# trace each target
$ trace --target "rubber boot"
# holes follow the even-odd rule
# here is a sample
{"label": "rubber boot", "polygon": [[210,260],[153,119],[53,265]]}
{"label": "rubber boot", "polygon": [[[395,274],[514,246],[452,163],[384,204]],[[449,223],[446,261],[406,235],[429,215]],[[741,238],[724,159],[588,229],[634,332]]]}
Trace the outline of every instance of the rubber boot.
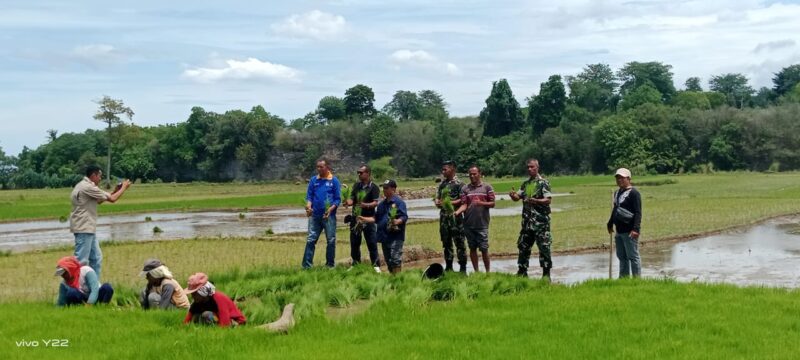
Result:
{"label": "rubber boot", "polygon": [[395,275],[401,272],[402,266],[392,267],[391,272],[394,276]]}
{"label": "rubber boot", "polygon": [[459,273],[466,275],[467,273],[467,267],[466,263],[459,263]]}
{"label": "rubber boot", "polygon": [[542,278],[547,280],[549,283],[551,279],[550,276],[550,268],[543,268],[543,273]]}
{"label": "rubber boot", "polygon": [[527,269],[525,269],[521,267],[519,267],[517,272],[516,275],[522,277],[528,277]]}

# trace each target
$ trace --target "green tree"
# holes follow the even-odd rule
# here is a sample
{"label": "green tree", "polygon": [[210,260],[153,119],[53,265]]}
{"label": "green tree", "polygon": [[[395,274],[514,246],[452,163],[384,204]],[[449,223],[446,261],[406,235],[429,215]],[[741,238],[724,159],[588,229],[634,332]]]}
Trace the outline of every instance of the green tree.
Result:
{"label": "green tree", "polygon": [[685,82],[685,91],[694,92],[702,92],[703,90],[701,86],[701,81],[699,77],[689,77]]}
{"label": "green tree", "polygon": [[658,62],[630,62],[618,71],[617,76],[622,83],[620,87],[620,93],[623,98],[629,93],[649,82],[657,90],[661,93],[661,99],[665,102],[669,101],[676,91],[673,81],[673,73],[671,72],[672,66]]}
{"label": "green tree", "polygon": [[756,94],[752,99],[752,103],[753,107],[765,108],[772,104],[777,97],[775,93],[772,89],[765,87],[761,87]]}
{"label": "green tree", "polygon": [[774,88],[773,89],[777,96],[782,96],[791,91],[800,81],[800,64],[795,64],[790,66],[783,68],[777,73],[773,79]]}
{"label": "green tree", "polygon": [[392,152],[398,168],[404,175],[415,177],[420,177],[429,175],[435,172],[436,168],[432,161],[433,155],[433,139],[434,131],[433,126],[430,122],[418,121],[412,121],[398,124],[397,129],[394,135],[394,147]]}
{"label": "green tree", "polygon": [[[344,119],[347,113],[345,102],[343,99],[333,96],[325,96],[319,101],[316,113],[328,123],[339,120]],[[311,124],[306,124],[306,127],[313,125]]]}
{"label": "green tree", "polygon": [[392,100],[383,107],[384,112],[401,122],[406,122],[412,120],[420,120],[421,118],[422,107],[418,95],[410,91],[398,90],[393,96]]}
{"label": "green tree", "polygon": [[447,104],[442,96],[434,90],[422,90],[417,93],[420,105],[420,119],[430,121],[443,120],[449,117],[447,110]]}
{"label": "green tree", "polygon": [[8,189],[11,184],[11,180],[16,168],[14,164],[13,158],[7,156],[0,146],[0,189]]}
{"label": "green tree", "polygon": [[486,136],[492,136],[496,137],[503,136],[520,129],[523,124],[523,116],[518,102],[514,97],[511,89],[506,79],[501,79],[493,83],[490,96],[486,100],[486,105],[480,113],[480,119],[484,130],[483,134]]}
{"label": "green tree", "polygon": [[390,154],[393,146],[393,142],[397,129],[397,125],[391,117],[381,114],[370,121],[367,127],[367,132],[369,135],[369,153],[371,158],[379,158]]}
{"label": "green tree", "polygon": [[678,91],[672,99],[671,104],[677,107],[688,110],[693,109],[699,109],[704,110],[711,109],[711,104],[705,93],[697,91],[685,90],[687,91]]}
{"label": "green tree", "polygon": [[541,84],[539,94],[530,98],[528,102],[528,121],[532,128],[533,132],[536,136],[543,134],[546,129],[558,126],[566,107],[566,91],[560,75],[551,75],[547,81]]}
{"label": "green tree", "polygon": [[134,113],[132,109],[125,106],[122,100],[112,98],[104,95],[102,99],[95,101],[99,106],[93,118],[107,124],[108,144],[106,176],[107,183],[110,187],[111,166],[112,158],[112,146],[113,142],[112,135],[112,128],[122,123],[122,119],[118,116],[123,115],[131,120]]}
{"label": "green tree", "polygon": [[357,116],[362,118],[368,118],[372,116],[376,113],[376,109],[374,107],[374,93],[372,89],[366,85],[358,84],[346,90],[344,99],[346,116]]}
{"label": "green tree", "polygon": [[590,64],[585,67],[582,72],[575,76],[566,76],[566,82],[570,90],[569,99],[571,103],[592,112],[599,112],[605,110],[612,110],[616,107],[617,97],[615,93],[617,86],[616,77],[608,64]]}
{"label": "green tree", "polygon": [[725,95],[719,92],[713,91],[704,92],[704,94],[709,101],[711,108],[715,109],[727,104],[727,100]]}
{"label": "green tree", "polygon": [[622,100],[620,104],[621,110],[628,110],[644,104],[660,104],[662,100],[662,94],[650,83],[647,82],[629,92]]}
{"label": "green tree", "polygon": [[123,177],[133,179],[140,179],[146,181],[152,179],[156,170],[152,154],[146,146],[137,146],[126,149],[120,153],[116,166],[119,172]]}
{"label": "green tree", "polygon": [[742,74],[736,73],[729,73],[720,75],[712,76],[709,82],[710,90],[724,94],[729,105],[733,107],[742,108],[748,104],[755,90],[748,85],[748,78]]}

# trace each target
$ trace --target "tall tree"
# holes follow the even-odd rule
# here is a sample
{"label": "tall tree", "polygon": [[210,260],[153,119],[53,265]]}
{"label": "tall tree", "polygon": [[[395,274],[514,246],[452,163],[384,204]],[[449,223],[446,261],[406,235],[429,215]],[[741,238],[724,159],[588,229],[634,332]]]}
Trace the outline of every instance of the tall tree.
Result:
{"label": "tall tree", "polygon": [[618,77],[622,83],[620,87],[620,92],[623,97],[635,89],[649,81],[655,89],[661,93],[662,97],[662,101],[669,101],[676,91],[673,82],[673,74],[671,71],[672,66],[658,62],[629,62],[617,72]]}
{"label": "tall tree", "polygon": [[647,82],[627,94],[622,100],[620,104],[621,110],[626,110],[634,108],[647,103],[654,104],[660,104],[662,100],[662,95],[651,83]]}
{"label": "tall tree", "polygon": [[480,113],[480,120],[484,130],[484,135],[488,136],[497,137],[506,135],[521,128],[523,124],[523,116],[518,102],[514,97],[511,89],[506,79],[501,79],[493,83],[490,96],[486,100],[486,105]]}
{"label": "tall tree", "polygon": [[701,81],[699,77],[689,77],[685,82],[685,90],[687,91],[698,92],[702,92],[703,90],[701,86]]}
{"label": "tall tree", "polygon": [[339,120],[344,119],[346,115],[346,108],[344,100],[340,98],[333,96],[325,96],[320,100],[318,104],[317,111],[318,115],[324,119],[328,123]]}
{"label": "tall tree", "polygon": [[358,84],[346,90],[344,99],[346,114],[349,116],[353,115],[360,116],[363,118],[368,118],[372,116],[377,112],[374,106],[375,99],[373,90],[366,85]]}
{"label": "tall tree", "polygon": [[95,101],[99,106],[98,110],[93,117],[97,120],[101,121],[107,124],[108,145],[106,176],[107,185],[110,186],[111,167],[112,157],[112,146],[113,142],[112,137],[112,129],[113,127],[122,123],[122,121],[119,115],[125,115],[130,121],[134,113],[132,109],[125,106],[122,100],[112,98],[104,95],[102,99]]}
{"label": "tall tree", "polygon": [[726,74],[712,76],[709,82],[710,89],[721,93],[725,95],[729,105],[735,107],[742,108],[749,103],[751,97],[755,91],[753,88],[748,85],[748,78],[742,74],[738,73],[728,73]]}
{"label": "tall tree", "polygon": [[752,103],[753,107],[765,108],[772,104],[777,97],[775,93],[772,89],[765,87],[761,87],[756,94],[752,99]]}
{"label": "tall tree", "polygon": [[566,91],[560,75],[551,75],[547,81],[541,84],[539,94],[530,98],[528,102],[528,121],[532,128],[533,132],[537,136],[543,134],[546,129],[558,126],[566,107]]}
{"label": "tall tree", "polygon": [[442,96],[434,90],[422,90],[417,93],[421,109],[421,120],[427,120],[434,121],[447,119],[449,115],[446,109],[447,108],[447,104]]}
{"label": "tall tree", "polygon": [[613,110],[616,105],[616,97],[615,93],[617,86],[616,78],[609,65],[600,63],[587,65],[582,72],[575,76],[567,76],[566,81],[569,88],[569,99],[571,103],[592,112],[599,112],[605,110]]}
{"label": "tall tree", "polygon": [[412,120],[417,120],[421,119],[422,105],[416,93],[410,91],[398,90],[393,96],[392,100],[383,107],[383,111],[401,122],[406,122]]}
{"label": "tall tree", "polygon": [[800,64],[796,64],[789,66],[782,69],[777,73],[773,79],[774,86],[773,89],[778,96],[782,96],[790,91],[794,88],[796,84],[800,83]]}

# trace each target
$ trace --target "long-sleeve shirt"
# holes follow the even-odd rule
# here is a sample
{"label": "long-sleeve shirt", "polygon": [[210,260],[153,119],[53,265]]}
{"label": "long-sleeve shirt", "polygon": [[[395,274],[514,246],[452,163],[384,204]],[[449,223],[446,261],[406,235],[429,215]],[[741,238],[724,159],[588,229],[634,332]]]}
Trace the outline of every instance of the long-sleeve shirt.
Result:
{"label": "long-sleeve shirt", "polygon": [[199,315],[206,311],[211,311],[216,315],[219,321],[218,323],[220,327],[226,327],[230,325],[232,320],[237,322],[239,324],[244,324],[247,320],[233,301],[228,296],[221,292],[216,291],[208,301],[201,303],[196,302],[192,303],[184,320],[184,323],[191,323],[193,315]]}
{"label": "long-sleeve shirt", "polygon": [[[331,174],[327,177],[321,178],[318,176],[313,176],[309,182],[307,190],[306,201],[311,202],[313,211],[312,216],[316,218],[322,218],[326,210],[326,201],[329,205],[339,207],[341,202],[341,194],[340,183],[337,177]],[[328,215],[335,217],[336,213],[336,208]]]}
{"label": "long-sleeve shirt", "polygon": [[[375,218],[377,226],[377,236],[379,242],[388,241],[396,241],[394,240],[404,241],[405,237],[405,230],[408,217],[407,208],[405,203],[398,195],[394,195],[389,199],[385,199],[380,202],[376,210]],[[398,231],[389,231],[388,227],[390,219],[389,212],[393,206],[397,208],[396,219],[402,219],[402,224],[398,225]]]}
{"label": "long-sleeve shirt", "polygon": [[[87,297],[86,303],[91,304],[95,304],[99,295],[100,283],[96,273],[90,266],[82,266],[81,269],[79,281],[79,291]],[[67,292],[69,285],[64,287],[60,287],[57,305],[62,306],[66,305],[67,301]]]}
{"label": "long-sleeve shirt", "polygon": [[[628,233],[632,231],[641,232],[640,228],[642,217],[642,207],[641,196],[637,189],[633,187],[629,189],[621,190],[616,191],[614,195],[614,205],[609,219],[607,223],[607,227],[610,231],[612,229],[612,225],[616,227],[617,233]],[[619,206],[629,211],[634,214],[633,220],[627,223],[619,219],[615,215]]]}

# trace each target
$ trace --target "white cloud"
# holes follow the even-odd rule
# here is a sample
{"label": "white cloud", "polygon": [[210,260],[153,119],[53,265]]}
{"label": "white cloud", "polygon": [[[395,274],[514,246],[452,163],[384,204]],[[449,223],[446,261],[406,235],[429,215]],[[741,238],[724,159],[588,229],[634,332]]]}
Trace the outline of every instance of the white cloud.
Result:
{"label": "white cloud", "polygon": [[69,57],[79,62],[92,67],[97,67],[121,62],[125,60],[125,56],[112,45],[104,44],[88,44],[90,45],[85,45],[74,47],[69,54]]}
{"label": "white cloud", "polygon": [[388,57],[395,65],[398,68],[405,66],[443,73],[454,76],[458,76],[461,75],[461,70],[453,63],[443,61],[423,50],[410,50],[405,49],[401,50],[397,50]]}
{"label": "white cloud", "polygon": [[249,58],[244,61],[231,59],[225,61],[224,67],[212,68],[205,68],[199,67],[185,70],[182,77],[201,83],[211,83],[228,80],[278,80],[295,82],[299,81],[300,71],[284,65],[271,63],[266,61],[261,61],[255,58]]}
{"label": "white cloud", "polygon": [[762,51],[771,51],[784,48],[788,48],[793,47],[797,43],[793,40],[782,40],[778,41],[774,41],[762,43],[758,44],[753,51],[754,53],[758,53]]}
{"label": "white cloud", "polygon": [[345,20],[342,16],[326,13],[318,10],[314,10],[304,14],[294,14],[279,23],[272,24],[271,29],[277,33],[299,38],[309,38],[317,40],[342,40],[347,28],[347,24]]}

